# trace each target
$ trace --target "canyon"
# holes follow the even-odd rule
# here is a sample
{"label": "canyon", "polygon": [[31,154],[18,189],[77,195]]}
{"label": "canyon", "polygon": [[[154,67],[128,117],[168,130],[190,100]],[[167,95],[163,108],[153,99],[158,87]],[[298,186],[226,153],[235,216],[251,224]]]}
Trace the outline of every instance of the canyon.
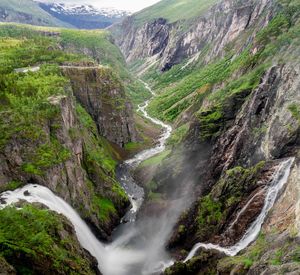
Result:
{"label": "canyon", "polygon": [[[0,46],[6,66],[1,68],[0,89],[1,93],[0,178],[0,213],[15,227],[18,233],[16,238],[7,231],[9,222],[0,226],[0,267],[8,274],[18,274],[30,270],[35,274],[102,274],[106,275],[155,274],[297,274],[299,270],[300,225],[299,202],[300,187],[299,160],[300,107],[299,24],[300,7],[298,1],[266,0],[248,0],[196,1],[164,0],[157,4],[133,15],[103,31],[52,30],[11,24],[0,25]],[[26,239],[22,225],[31,222],[33,230],[38,230],[38,221],[46,217],[54,222],[43,229],[43,236],[59,253],[32,238]],[[67,244],[61,242],[61,236],[69,240]],[[41,263],[53,268],[45,271]],[[67,256],[65,250],[67,246],[72,247]],[[27,214],[19,216],[17,209]],[[30,266],[23,262],[26,258]]]}

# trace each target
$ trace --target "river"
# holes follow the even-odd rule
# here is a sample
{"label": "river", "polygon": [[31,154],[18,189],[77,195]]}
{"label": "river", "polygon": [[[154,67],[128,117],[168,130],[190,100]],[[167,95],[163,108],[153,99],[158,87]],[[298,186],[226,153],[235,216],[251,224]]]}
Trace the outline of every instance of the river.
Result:
{"label": "river", "polygon": [[[163,269],[173,263],[172,259],[165,250],[165,244],[181,211],[179,199],[173,202],[165,213],[156,217],[137,217],[137,212],[143,203],[144,197],[144,191],[134,180],[131,175],[131,171],[141,162],[161,152],[165,149],[165,143],[171,134],[172,128],[168,125],[160,121],[149,116],[146,109],[150,101],[148,100],[137,109],[148,119],[162,127],[162,133],[155,147],[141,152],[117,167],[117,176],[122,186],[128,195],[131,201],[132,207],[124,217],[121,224],[117,227],[113,235],[113,241],[106,245],[100,242],[93,234],[90,229],[73,208],[47,188],[36,184],[30,184],[16,190],[2,193],[0,197],[5,203],[0,205],[0,209],[21,200],[25,200],[31,203],[38,202],[48,206],[51,210],[64,215],[69,219],[74,226],[78,239],[82,246],[90,252],[98,261],[100,271],[105,275],[141,275],[160,274]],[[294,158],[283,159],[274,176],[272,182],[268,188],[263,209],[260,214],[250,226],[241,240],[231,247],[221,247],[217,244],[205,243],[197,243],[185,259],[186,262],[195,255],[199,248],[216,249],[230,256],[235,255],[255,240],[268,213],[273,206],[278,195],[286,183],[288,179]],[[154,96],[156,96],[147,85],[145,85]]]}

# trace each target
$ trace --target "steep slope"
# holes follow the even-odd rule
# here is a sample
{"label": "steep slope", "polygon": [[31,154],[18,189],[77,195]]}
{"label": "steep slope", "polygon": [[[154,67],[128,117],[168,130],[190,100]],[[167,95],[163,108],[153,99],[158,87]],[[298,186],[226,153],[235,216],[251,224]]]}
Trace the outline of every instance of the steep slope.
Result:
{"label": "steep slope", "polygon": [[[92,41],[83,48],[72,42],[71,37],[85,39],[84,34],[75,31],[71,33],[57,29],[45,29],[3,24],[0,28],[1,42],[0,47],[2,58],[0,85],[1,97],[1,118],[0,181],[1,191],[13,189],[29,183],[38,183],[48,187],[70,203],[95,230],[100,238],[107,239],[130,203],[115,177],[115,169],[119,156],[116,150],[118,145],[123,146],[128,142],[135,141],[136,135],[132,117],[132,109],[120,79],[116,76],[118,71],[122,69],[119,56],[112,53],[113,45],[104,34],[101,38],[101,32],[96,34],[98,46],[95,50]],[[103,59],[103,64],[110,63],[115,73],[109,68],[101,67],[92,59]],[[108,123],[103,128],[103,121],[107,121],[109,113],[115,120],[117,129]],[[84,95],[93,96],[93,105],[86,105],[83,99]],[[101,113],[99,107],[104,105],[106,113]],[[81,78],[84,71],[89,78]],[[110,45],[109,49],[100,47],[104,45]],[[81,54],[93,52],[92,56]],[[87,34],[90,39],[93,34]],[[113,93],[113,98],[107,101]],[[22,67],[34,66],[27,69]]]}
{"label": "steep slope", "polygon": [[71,24],[66,23],[52,16],[41,8],[39,6],[35,1],[29,0],[2,0],[0,4],[0,22],[12,22],[28,24],[44,26],[52,26],[71,27]]}
{"label": "steep slope", "polygon": [[[145,20],[140,24],[135,23],[139,14],[134,15],[112,29],[116,35],[116,39],[132,69],[152,85],[159,95],[149,104],[149,113],[172,124],[175,129],[170,141],[168,153],[144,163],[138,172],[149,192],[150,207],[156,204],[163,206],[168,193],[181,183],[180,192],[184,194],[185,186],[194,181],[194,206],[182,215],[167,246],[174,254],[175,258],[184,260],[194,244],[203,242],[230,248],[240,241],[264,208],[268,191],[276,183],[280,182],[281,168],[287,159],[294,160],[288,179],[282,189],[298,191],[299,176],[297,169],[299,162],[299,112],[300,108],[299,83],[299,15],[300,7],[298,1],[235,1],[223,0],[207,8],[205,13],[200,12],[198,17],[174,21],[154,6],[145,11]],[[288,210],[286,227],[273,214],[266,219],[262,233],[270,233],[266,238],[260,237],[254,245],[236,257],[226,257],[221,251],[199,249],[191,259],[185,263],[180,262],[167,270],[165,274],[230,274],[257,274],[261,272],[280,272],[286,268],[290,271],[300,272],[297,262],[299,234],[289,234],[290,230],[298,232],[298,200],[293,195],[293,201],[289,203],[285,194],[274,207],[283,219]],[[146,168],[152,174],[145,177],[141,171]],[[276,268],[279,261],[287,265]],[[281,246],[288,247],[292,248],[279,251]],[[255,239],[257,232],[251,232]]]}
{"label": "steep slope", "polygon": [[60,215],[48,211],[41,206],[37,205],[18,204],[22,207],[22,211],[16,208],[7,208],[0,211],[1,221],[0,229],[1,235],[0,243],[1,247],[0,266],[2,274],[87,274],[99,274],[97,266],[97,261],[87,252],[81,248],[76,236],[74,228],[67,219]]}
{"label": "steep slope", "polygon": [[[161,5],[168,7],[169,1],[163,1],[139,14],[135,15],[124,20],[122,24],[114,26],[112,31],[116,33],[116,40],[129,63],[133,63],[139,70],[152,68],[158,68],[163,71],[168,70],[173,66],[182,62],[189,58],[191,62],[198,60],[201,54],[206,55],[203,61],[208,62],[215,57],[224,55],[225,45],[235,40],[241,32],[252,29],[256,26],[256,30],[265,26],[272,17],[272,13],[276,12],[276,4],[271,10],[272,1],[258,1],[254,0],[245,2],[228,0],[216,4],[217,1],[198,1],[195,4],[192,0],[186,1],[182,4],[180,0],[172,2],[173,9],[182,15],[182,20],[169,19],[169,16],[164,9],[159,9]],[[146,20],[140,24],[135,23],[144,15]],[[189,14],[193,15],[194,19],[186,18],[185,14]],[[139,64],[136,59],[143,59],[143,63]],[[251,38],[251,33],[247,33],[250,40]],[[151,16],[147,15],[150,12]]]}

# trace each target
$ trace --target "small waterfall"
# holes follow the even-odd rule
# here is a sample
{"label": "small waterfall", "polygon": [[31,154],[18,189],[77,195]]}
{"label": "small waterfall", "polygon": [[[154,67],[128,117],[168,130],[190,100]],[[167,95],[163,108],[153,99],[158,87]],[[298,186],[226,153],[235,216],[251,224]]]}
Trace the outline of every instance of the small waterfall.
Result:
{"label": "small waterfall", "polygon": [[[269,211],[273,206],[280,191],[283,187],[287,181],[289,176],[291,167],[294,161],[294,158],[289,158],[289,159],[282,161],[277,170],[269,187],[266,195],[265,200],[264,206],[260,214],[256,219],[250,226],[240,241],[234,245],[230,247],[222,247],[218,245],[209,243],[197,243],[193,248],[183,262],[186,262],[191,259],[195,255],[199,248],[214,249],[224,253],[229,256],[234,256],[244,249],[252,242],[256,239],[259,233],[267,215]],[[244,209],[240,210],[244,212]]]}

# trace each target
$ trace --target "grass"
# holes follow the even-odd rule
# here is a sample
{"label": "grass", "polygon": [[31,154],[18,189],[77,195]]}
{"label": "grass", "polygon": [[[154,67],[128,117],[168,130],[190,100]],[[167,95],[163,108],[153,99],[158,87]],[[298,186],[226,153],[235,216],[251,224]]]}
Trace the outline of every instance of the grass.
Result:
{"label": "grass", "polygon": [[[62,217],[47,210],[38,208],[31,205],[24,205],[21,210],[13,207],[8,207],[0,211],[0,256],[4,257],[8,263],[12,264],[19,274],[32,274],[33,268],[31,264],[33,262],[38,266],[46,263],[50,264],[50,269],[54,274],[58,271],[62,271],[69,274],[74,274],[78,272],[82,274],[93,274],[89,268],[89,262],[85,259],[76,254],[80,248],[77,240],[75,236],[70,234],[64,235],[63,240],[60,236],[61,232],[67,232],[66,228],[69,228],[62,221]],[[74,249],[77,245],[77,250]]]}
{"label": "grass", "polygon": [[288,108],[291,113],[293,118],[298,122],[299,125],[300,123],[300,105],[295,103],[293,103],[289,105]]}
{"label": "grass", "polygon": [[168,156],[171,152],[171,150],[165,150],[165,151],[144,161],[140,164],[140,167],[144,167],[154,165],[159,165],[164,159],[168,157]]}
{"label": "grass", "polygon": [[[199,123],[203,125],[201,132],[201,140],[209,140],[217,136],[222,129],[226,120],[228,103],[238,100],[237,106],[241,105],[251,91],[256,88],[264,72],[275,62],[281,63],[297,58],[295,49],[299,46],[299,38],[300,30],[299,23],[296,19],[299,10],[296,6],[286,7],[276,16],[271,21],[268,26],[261,30],[257,35],[252,45],[250,45],[244,51],[237,55],[231,50],[235,45],[228,47],[227,53],[223,59],[217,59],[213,60],[207,65],[203,66],[202,62],[210,49],[208,45],[200,59],[195,63],[187,67],[183,70],[181,69],[185,62],[175,66],[165,73],[157,72],[155,66],[147,72],[144,77],[145,80],[152,83],[153,88],[159,91],[157,97],[149,104],[149,113],[165,121],[173,122],[185,111],[192,106],[201,106],[204,100],[206,108],[201,108],[198,112]],[[259,51],[252,55],[253,47],[259,45]],[[284,49],[289,48],[292,54],[286,55]],[[215,90],[215,85],[222,85],[222,89]]]}
{"label": "grass", "polygon": [[146,22],[148,22],[158,18],[162,18],[166,19],[170,23],[181,20],[186,19],[184,20],[192,19],[199,16],[203,14],[213,5],[219,1],[217,0],[210,0],[206,1],[202,0],[163,0],[150,7],[143,10],[135,15],[134,17],[136,24],[140,25]]}
{"label": "grass", "polygon": [[244,254],[239,256],[230,257],[226,257],[220,260],[218,264],[219,268],[217,269],[222,268],[223,269],[227,266],[231,271],[231,267],[237,265],[242,265],[242,266],[244,270],[248,270],[253,264],[259,260],[268,247],[268,245],[264,234],[261,233],[258,237],[254,244],[250,246]]}
{"label": "grass", "polygon": [[100,221],[105,222],[109,221],[110,216],[116,214],[116,209],[112,201],[106,198],[102,198],[94,197],[94,199],[93,203],[98,209],[98,216],[100,220]]}
{"label": "grass", "polygon": [[167,141],[167,145],[174,146],[180,144],[186,135],[189,129],[189,125],[188,124],[184,124],[177,128],[173,131],[170,137]]}

